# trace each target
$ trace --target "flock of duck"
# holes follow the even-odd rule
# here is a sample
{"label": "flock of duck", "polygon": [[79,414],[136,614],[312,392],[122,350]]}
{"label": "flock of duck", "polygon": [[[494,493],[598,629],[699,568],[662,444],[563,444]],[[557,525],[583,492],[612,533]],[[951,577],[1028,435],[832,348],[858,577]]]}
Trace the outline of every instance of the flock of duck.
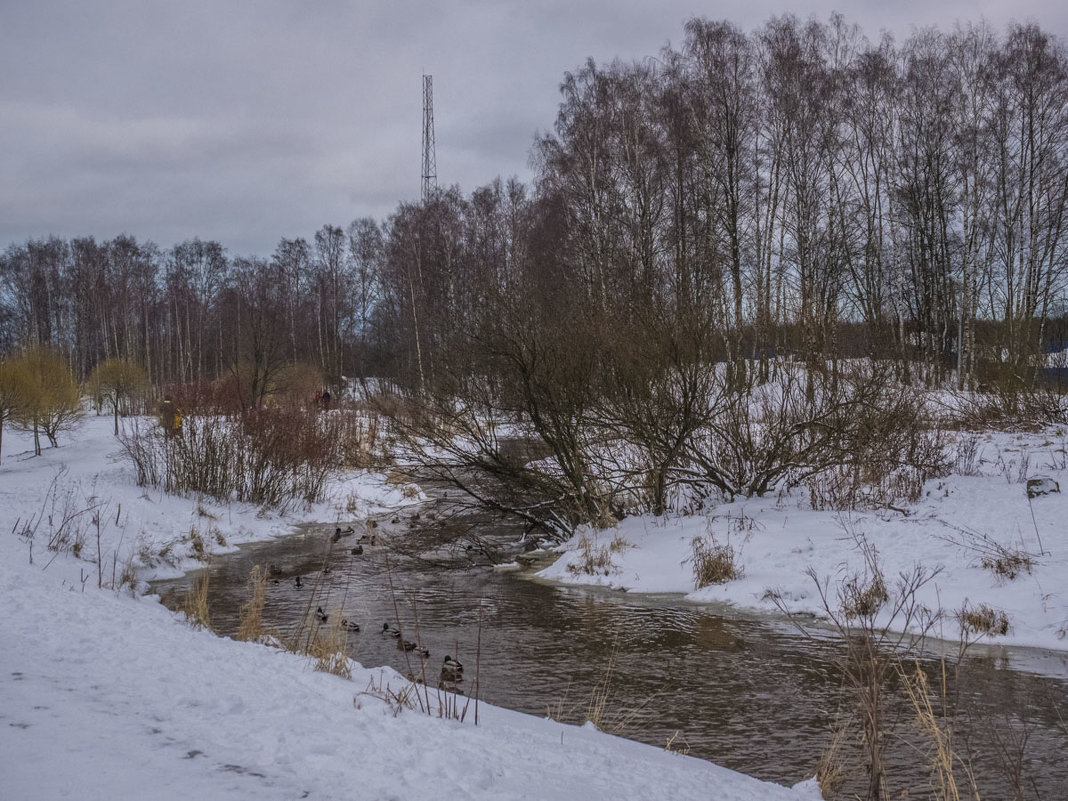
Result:
{"label": "flock of duck", "polygon": [[[430,657],[429,649],[417,643],[404,638],[400,629],[392,626],[388,621],[382,625],[381,634],[396,639],[398,650],[414,653],[424,660]],[[463,680],[463,665],[450,655],[446,655],[443,660],[440,675],[440,681],[455,683]],[[364,544],[372,546],[379,544],[377,537],[373,532],[377,525],[376,521],[370,520],[367,525],[372,531],[361,536],[356,545],[349,550],[352,555],[362,555]],[[330,542],[335,544],[345,537],[355,535],[355,530],[351,525],[344,529],[337,526]],[[361,632],[359,623],[342,617],[340,628],[345,631],[355,633]],[[329,614],[321,606],[317,606],[314,615],[317,623],[326,624],[329,620]],[[284,574],[276,565],[269,565],[268,573],[277,585]],[[295,587],[299,589],[305,585],[302,575],[296,575],[294,579]],[[325,567],[323,572],[328,574],[329,568]]]}

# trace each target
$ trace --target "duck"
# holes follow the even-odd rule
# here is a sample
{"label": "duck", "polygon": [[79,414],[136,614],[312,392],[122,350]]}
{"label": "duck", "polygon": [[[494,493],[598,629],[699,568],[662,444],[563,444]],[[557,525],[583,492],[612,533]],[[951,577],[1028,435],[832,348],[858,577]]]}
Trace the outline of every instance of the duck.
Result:
{"label": "duck", "polygon": [[299,575],[295,577],[295,585],[297,589],[302,588],[303,584],[303,582],[302,577]]}
{"label": "duck", "polygon": [[403,651],[415,651],[417,647],[416,643],[402,638],[398,638],[397,643],[397,649]]}
{"label": "duck", "polygon": [[339,538],[344,536],[348,536],[354,534],[356,530],[351,526],[349,526],[344,530],[337,526],[335,533],[335,537]]}
{"label": "duck", "polygon": [[458,661],[454,659],[449,655],[445,655],[441,670],[441,678],[444,680],[457,682],[462,680],[463,672],[463,665]]}
{"label": "duck", "polygon": [[400,630],[391,628],[389,622],[384,622],[382,629],[382,634],[391,636],[395,638],[399,638],[401,634]]}
{"label": "duck", "polygon": [[362,545],[357,545],[351,549],[351,555],[362,555],[364,551]]}
{"label": "duck", "polygon": [[268,564],[268,575],[272,578],[277,578],[282,576],[283,572],[277,565],[273,564]]}
{"label": "duck", "polygon": [[328,618],[328,614],[324,612],[321,606],[318,606],[315,613],[316,619],[321,623],[327,622]]}
{"label": "duck", "polygon": [[419,646],[417,645],[414,652],[423,659],[428,659],[430,656],[430,652],[428,648],[424,646]]}
{"label": "duck", "polygon": [[462,663],[448,655],[446,655],[443,660],[443,669],[447,669],[453,671],[462,673],[464,669]]}
{"label": "duck", "polygon": [[352,632],[359,632],[360,630],[359,624],[354,621],[352,621],[343,618],[341,622],[341,629]]}

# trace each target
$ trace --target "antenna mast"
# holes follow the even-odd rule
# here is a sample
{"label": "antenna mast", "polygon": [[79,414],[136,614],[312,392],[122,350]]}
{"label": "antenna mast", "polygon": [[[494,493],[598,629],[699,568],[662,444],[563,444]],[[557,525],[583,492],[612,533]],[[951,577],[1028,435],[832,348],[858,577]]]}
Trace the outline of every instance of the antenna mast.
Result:
{"label": "antenna mast", "polygon": [[433,113],[433,98],[432,75],[423,75],[423,125],[422,148],[422,203],[428,202],[437,191],[435,140]]}

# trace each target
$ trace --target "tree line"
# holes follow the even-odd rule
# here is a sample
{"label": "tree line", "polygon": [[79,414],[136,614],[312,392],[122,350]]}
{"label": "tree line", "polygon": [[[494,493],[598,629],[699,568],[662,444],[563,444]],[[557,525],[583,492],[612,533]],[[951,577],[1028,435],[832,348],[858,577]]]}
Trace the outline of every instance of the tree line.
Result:
{"label": "tree line", "polygon": [[124,234],[111,240],[48,237],[10,245],[0,258],[0,348],[4,353],[31,346],[55,347],[81,379],[107,359],[129,360],[144,368],[154,385],[201,382],[240,372],[251,403],[263,402],[276,372],[289,363],[310,363],[336,383],[343,376],[378,375],[423,392],[506,369],[517,351],[548,347],[546,358],[566,358],[580,375],[614,381],[653,371],[650,360],[716,359],[766,378],[772,356],[787,354],[816,370],[860,354],[894,361],[899,372],[938,382],[953,372],[963,384],[993,368],[1022,376],[1051,337],[1065,300],[1064,221],[1068,187],[1068,60],[1063,43],[1034,25],[1013,25],[1000,35],[983,24],[872,41],[838,15],[825,22],[782,16],[747,34],[728,22],[690,19],[681,45],[639,62],[588,63],[564,76],[556,125],[533,143],[534,181],[498,180],[467,195],[453,186],[418,204],[403,202],[389,218],[321,228],[311,239],[282,239],[270,258],[233,256],[219,243],[192,239],[166,249]]}

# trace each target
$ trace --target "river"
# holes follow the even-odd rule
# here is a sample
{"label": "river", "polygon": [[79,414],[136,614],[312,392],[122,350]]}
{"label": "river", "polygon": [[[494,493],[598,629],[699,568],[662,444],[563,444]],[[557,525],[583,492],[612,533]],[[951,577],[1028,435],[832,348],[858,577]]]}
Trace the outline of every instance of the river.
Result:
{"label": "river", "polygon": [[[289,537],[243,547],[211,563],[209,601],[213,628],[223,636],[235,634],[252,566],[272,567],[264,612],[265,628],[283,640],[315,627],[314,609],[357,622],[362,631],[348,635],[348,654],[366,666],[391,665],[403,674],[424,674],[434,684],[445,654],[465,663],[464,690],[473,692],[476,676],[481,700],[528,713],[579,723],[594,715],[605,730],[662,747],[670,747],[767,780],[788,784],[810,777],[852,704],[841,677],[842,642],[816,627],[803,632],[783,617],[699,606],[672,595],[651,596],[556,585],[532,578],[532,572],[431,563],[397,554],[380,542],[388,523],[376,530],[380,544],[364,544],[360,555],[351,553],[360,535],[371,531],[356,523],[358,533],[331,544],[328,527],[310,526]],[[1027,799],[1068,797],[1068,725],[1062,715],[1068,707],[1068,655],[1022,650],[976,651],[961,662],[957,679],[949,662],[949,715],[953,718],[955,746],[960,754],[969,754],[984,798],[1013,798],[1018,784]],[[927,797],[929,742],[917,729],[911,707],[898,688],[890,686],[888,787],[894,795],[907,788],[911,798]],[[846,744],[840,753],[845,765],[843,792],[864,792],[864,769],[858,746]],[[196,574],[154,583],[153,588],[171,608],[181,609]],[[424,670],[419,656],[397,650],[396,640],[380,633],[386,621],[431,651]],[[943,662],[929,649],[920,663],[934,687],[941,681]]]}

